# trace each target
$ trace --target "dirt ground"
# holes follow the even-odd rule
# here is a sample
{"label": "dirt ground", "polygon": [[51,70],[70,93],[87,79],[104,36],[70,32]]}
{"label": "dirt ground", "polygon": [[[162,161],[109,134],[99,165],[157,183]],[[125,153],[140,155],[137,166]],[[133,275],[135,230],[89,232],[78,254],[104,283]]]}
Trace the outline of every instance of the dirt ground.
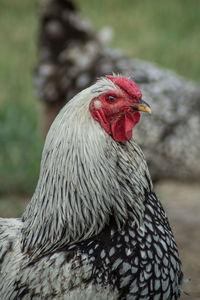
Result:
{"label": "dirt ground", "polygon": [[176,241],[178,245],[181,258],[183,265],[184,275],[184,279],[189,279],[188,283],[184,284],[183,289],[189,295],[182,294],[181,300],[200,300],[200,184],[191,184],[172,182],[165,182],[159,184],[154,188],[162,203],[169,218],[170,224],[174,233]]}

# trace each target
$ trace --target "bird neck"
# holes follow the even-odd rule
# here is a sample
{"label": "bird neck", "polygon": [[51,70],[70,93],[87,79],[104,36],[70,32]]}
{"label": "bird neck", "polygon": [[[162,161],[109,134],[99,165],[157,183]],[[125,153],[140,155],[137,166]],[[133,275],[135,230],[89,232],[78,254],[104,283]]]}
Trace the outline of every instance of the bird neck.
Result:
{"label": "bird neck", "polygon": [[62,247],[91,237],[100,233],[113,215],[119,229],[129,222],[130,224],[141,223],[143,219],[145,194],[151,190],[152,184],[142,152],[135,142],[131,141],[123,143],[116,143],[88,114],[87,119],[72,123],[70,129],[63,127],[62,122],[51,128],[51,132],[48,136],[45,145],[42,158],[40,176],[35,192],[22,218],[24,225],[22,232],[22,243],[23,249],[31,255],[35,256],[44,254]]}

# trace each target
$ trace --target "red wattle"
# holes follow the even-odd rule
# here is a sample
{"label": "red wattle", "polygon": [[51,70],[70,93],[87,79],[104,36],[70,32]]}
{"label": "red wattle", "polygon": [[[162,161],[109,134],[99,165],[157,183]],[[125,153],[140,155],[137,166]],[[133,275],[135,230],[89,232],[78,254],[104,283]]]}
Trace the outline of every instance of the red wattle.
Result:
{"label": "red wattle", "polygon": [[120,142],[124,142],[131,139],[132,137],[132,130],[135,125],[139,122],[140,118],[140,113],[138,112],[130,113],[132,112],[126,112],[126,114],[118,119],[113,121],[111,124],[111,133],[115,141]]}
{"label": "red wattle", "polygon": [[140,113],[137,111],[133,112],[130,108],[123,110],[114,116],[108,117],[106,116],[105,109],[101,107],[97,109],[94,105],[94,101],[93,101],[90,106],[90,111],[93,118],[101,124],[101,125],[108,134],[112,135],[113,139],[118,142],[124,142],[131,139],[132,137],[132,130],[135,125],[139,122],[140,118]]}

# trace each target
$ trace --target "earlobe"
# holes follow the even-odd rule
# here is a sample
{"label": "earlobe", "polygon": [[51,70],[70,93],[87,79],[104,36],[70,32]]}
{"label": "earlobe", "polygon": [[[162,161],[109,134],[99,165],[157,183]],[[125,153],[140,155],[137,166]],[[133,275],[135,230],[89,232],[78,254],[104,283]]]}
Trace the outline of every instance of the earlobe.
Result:
{"label": "earlobe", "polygon": [[94,107],[97,109],[102,107],[103,106],[101,101],[98,99],[94,101]]}

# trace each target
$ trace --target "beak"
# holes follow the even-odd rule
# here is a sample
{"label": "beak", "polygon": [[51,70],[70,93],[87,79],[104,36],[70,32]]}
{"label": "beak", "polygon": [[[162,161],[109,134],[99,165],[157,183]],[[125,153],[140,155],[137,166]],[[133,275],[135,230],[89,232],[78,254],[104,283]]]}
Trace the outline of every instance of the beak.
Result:
{"label": "beak", "polygon": [[145,102],[145,101],[141,99],[140,102],[134,105],[134,109],[140,111],[145,112],[151,114],[152,111],[151,110],[150,105]]}

